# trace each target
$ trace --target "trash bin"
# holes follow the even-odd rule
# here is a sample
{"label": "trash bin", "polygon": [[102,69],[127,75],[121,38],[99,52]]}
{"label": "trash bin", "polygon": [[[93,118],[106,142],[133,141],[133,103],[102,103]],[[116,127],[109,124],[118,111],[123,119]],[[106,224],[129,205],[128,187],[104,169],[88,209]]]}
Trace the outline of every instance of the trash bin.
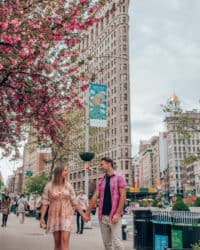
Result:
{"label": "trash bin", "polygon": [[158,221],[153,221],[153,241],[154,249],[163,249],[171,246],[171,226],[170,222],[168,223],[165,222],[165,223]]}
{"label": "trash bin", "polygon": [[137,209],[139,210],[135,209],[133,211],[134,220],[133,218],[134,224],[134,246],[136,250],[152,250],[153,248],[153,229],[151,220],[152,216],[152,214],[151,210]]}
{"label": "trash bin", "polygon": [[153,235],[154,249],[182,249],[182,250],[191,248],[191,245],[199,241],[200,237],[200,214],[192,212],[184,211],[165,211],[162,210],[158,211],[152,211]]}
{"label": "trash bin", "polygon": [[127,240],[127,223],[126,219],[122,219],[121,221],[122,233],[122,240]]}

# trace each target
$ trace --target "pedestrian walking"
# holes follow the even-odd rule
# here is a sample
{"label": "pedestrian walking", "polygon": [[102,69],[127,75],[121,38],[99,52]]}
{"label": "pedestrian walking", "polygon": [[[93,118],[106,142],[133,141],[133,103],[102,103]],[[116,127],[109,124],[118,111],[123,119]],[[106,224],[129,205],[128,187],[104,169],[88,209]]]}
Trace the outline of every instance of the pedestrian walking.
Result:
{"label": "pedestrian walking", "polygon": [[126,185],[125,178],[114,170],[113,165],[114,165],[113,160],[108,157],[103,157],[100,162],[100,170],[104,172],[105,174],[98,183],[97,188],[91,200],[88,208],[86,214],[89,218],[92,208],[96,202],[99,197],[99,204],[98,215],[102,237],[105,249],[106,250],[112,250],[114,245],[114,250],[125,250],[121,240],[121,218],[123,214],[123,210],[126,198]]}
{"label": "pedestrian walking", "polygon": [[21,225],[22,224],[24,223],[25,215],[26,210],[28,210],[28,203],[26,199],[24,194],[21,194],[17,202],[17,213],[19,217],[19,221]]}
{"label": "pedestrian walking", "polygon": [[10,207],[11,199],[9,195],[9,192],[6,188],[5,193],[5,195],[3,196],[1,204],[2,218],[2,225],[0,226],[5,227],[6,227],[9,213],[10,213]]}
{"label": "pedestrian walking", "polygon": [[[75,231],[75,227],[74,208],[78,211],[85,221],[89,221],[86,216],[78,204],[73,187],[70,183],[65,180],[68,174],[68,170],[66,166],[61,166],[55,167],[53,179],[45,186],[44,191],[42,197],[42,206],[40,224],[40,228],[46,228],[46,233],[53,233],[54,240],[55,250],[69,250],[70,233]],[[47,225],[45,225],[44,217],[46,212],[48,208],[48,216]]]}
{"label": "pedestrian walking", "polygon": [[[78,195],[77,198],[78,203],[80,206],[83,212],[86,212],[86,210],[88,206],[88,199],[86,195],[87,194],[84,194],[83,190],[80,190]],[[84,225],[84,221],[79,212],[77,210],[76,215],[77,229],[76,233],[83,234]]]}

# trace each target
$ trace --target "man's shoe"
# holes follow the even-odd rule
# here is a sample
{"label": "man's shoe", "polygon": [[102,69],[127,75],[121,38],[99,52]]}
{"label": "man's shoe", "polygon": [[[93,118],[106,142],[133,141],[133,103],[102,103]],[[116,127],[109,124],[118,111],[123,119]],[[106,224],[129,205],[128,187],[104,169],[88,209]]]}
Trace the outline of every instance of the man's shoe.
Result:
{"label": "man's shoe", "polygon": [[4,227],[4,224],[2,224],[1,227]]}
{"label": "man's shoe", "polygon": [[83,234],[83,231],[80,231],[79,234]]}

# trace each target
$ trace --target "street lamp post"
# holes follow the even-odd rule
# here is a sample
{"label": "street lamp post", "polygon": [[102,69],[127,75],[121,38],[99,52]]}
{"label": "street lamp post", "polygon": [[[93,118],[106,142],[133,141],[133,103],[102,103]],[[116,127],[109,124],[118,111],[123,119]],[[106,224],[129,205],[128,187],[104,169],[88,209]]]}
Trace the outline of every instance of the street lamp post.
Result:
{"label": "street lamp post", "polygon": [[[84,190],[85,188],[85,193],[88,197],[89,191],[89,175],[88,171],[86,171],[87,166],[88,162],[94,158],[94,154],[89,152],[89,125],[90,127],[89,120],[89,88],[86,92],[86,99],[85,116],[85,151],[86,152],[82,153],[82,157],[80,153],[80,155],[81,159],[85,162],[84,166],[85,170],[85,185]],[[95,58],[108,58],[106,59],[114,58],[122,60],[124,60],[128,61],[128,58],[124,57],[108,55],[104,55],[98,56],[92,55],[87,57],[90,59]],[[93,154],[93,155],[90,160],[87,160],[83,159],[83,157],[84,153]]]}
{"label": "street lamp post", "polygon": [[88,106],[89,100],[89,93],[88,89],[86,93],[86,97],[87,103],[85,109],[85,152],[80,153],[80,158],[84,161],[85,179],[85,188],[84,186],[85,193],[87,196],[88,198],[89,190],[89,175],[88,171],[86,171],[87,164],[94,158],[94,153],[90,152],[89,151],[89,104]]}

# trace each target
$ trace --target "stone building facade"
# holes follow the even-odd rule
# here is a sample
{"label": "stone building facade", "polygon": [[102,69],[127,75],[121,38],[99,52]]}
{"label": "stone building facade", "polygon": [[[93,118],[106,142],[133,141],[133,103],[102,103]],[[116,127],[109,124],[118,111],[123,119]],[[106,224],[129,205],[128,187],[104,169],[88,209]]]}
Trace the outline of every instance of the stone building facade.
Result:
{"label": "stone building facade", "polygon": [[[98,128],[96,129],[90,128],[90,138],[89,142],[90,146],[90,150],[95,152],[95,159],[91,163],[91,170],[89,173],[90,182],[95,182],[102,176],[98,169],[99,159],[104,156],[109,156],[115,161],[117,170],[125,175],[128,186],[133,185],[133,177],[131,153],[131,133],[130,110],[130,90],[129,67],[129,18],[128,14],[129,0],[114,0],[107,1],[106,5],[97,12],[97,17],[101,18],[100,22],[96,23],[84,33],[78,49],[83,53],[83,58],[91,57],[90,63],[82,66],[86,73],[95,73],[95,78],[92,82],[106,84],[108,89],[107,106],[107,114],[108,124],[107,128]],[[84,187],[84,165],[79,158],[78,151],[71,154],[69,161],[70,182],[74,185],[75,191]],[[80,147],[84,147],[84,135],[78,138]]]}

